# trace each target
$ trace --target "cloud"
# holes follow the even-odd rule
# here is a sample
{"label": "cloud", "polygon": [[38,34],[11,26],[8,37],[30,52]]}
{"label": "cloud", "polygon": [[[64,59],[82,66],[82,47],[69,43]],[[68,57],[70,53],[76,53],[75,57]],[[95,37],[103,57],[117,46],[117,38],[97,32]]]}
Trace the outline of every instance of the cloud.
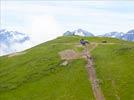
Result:
{"label": "cloud", "polygon": [[2,25],[1,26],[6,29],[10,31],[17,31],[29,34],[31,37],[32,42],[34,42],[34,45],[47,41],[56,37],[62,35],[63,31],[61,26],[53,14],[50,14],[57,10],[61,8],[57,7],[55,7],[47,5],[46,6],[42,6],[41,3],[38,6],[37,4],[33,2],[34,3],[27,1],[28,2],[23,1],[25,2],[18,1],[20,2],[15,1],[9,2],[11,1],[2,1],[2,3],[3,3],[1,8],[2,12],[2,22],[1,20]]}
{"label": "cloud", "polygon": [[61,36],[64,31],[63,32],[63,28],[57,21],[54,17],[55,16],[45,15],[31,15],[26,17],[22,20],[27,20],[27,23],[24,23],[27,25],[24,25],[20,23],[19,25],[15,25],[15,24],[13,25],[7,22],[6,24],[8,25],[4,25],[4,23],[2,24],[2,28],[5,29],[7,29],[9,31],[16,31],[28,34],[30,37],[30,38],[34,45],[36,45],[44,42],[55,38],[59,36]]}
{"label": "cloud", "polygon": [[[33,38],[33,39],[37,39],[36,42],[40,42],[44,40],[46,40],[54,36],[55,34],[55,37],[60,35],[67,30],[73,29],[78,27],[79,28],[83,28],[87,30],[96,34],[105,33],[103,32],[117,30],[121,31],[126,31],[130,29],[132,27],[133,29],[134,17],[133,11],[134,12],[133,2],[127,1],[129,2],[125,2],[119,1],[120,2],[114,1],[17,1],[3,1],[3,5],[2,10],[5,15],[7,15],[2,18],[2,21],[5,20],[7,24],[5,25],[4,26],[16,29],[21,31],[25,31],[26,33],[30,33]],[[15,20],[15,19],[19,19],[20,21]],[[9,22],[9,18],[11,21],[13,22]],[[18,22],[24,22],[23,24]],[[14,24],[17,23],[19,24]]]}
{"label": "cloud", "polygon": [[44,15],[42,16],[32,16],[31,19],[31,24],[28,30],[30,31],[27,33],[30,33],[31,38],[36,44],[52,39],[58,36],[62,35],[62,29],[60,25],[53,16]]}

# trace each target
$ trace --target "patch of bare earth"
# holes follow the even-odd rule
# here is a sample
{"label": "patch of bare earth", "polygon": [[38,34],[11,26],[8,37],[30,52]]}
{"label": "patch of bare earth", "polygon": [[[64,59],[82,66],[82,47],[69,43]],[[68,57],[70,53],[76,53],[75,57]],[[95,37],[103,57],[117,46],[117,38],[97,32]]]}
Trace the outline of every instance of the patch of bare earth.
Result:
{"label": "patch of bare earth", "polygon": [[59,54],[62,60],[65,60],[78,59],[80,56],[81,55],[72,49],[69,49],[59,52]]}
{"label": "patch of bare earth", "polygon": [[8,55],[8,57],[18,56],[21,55],[26,54],[26,52],[18,52]]}

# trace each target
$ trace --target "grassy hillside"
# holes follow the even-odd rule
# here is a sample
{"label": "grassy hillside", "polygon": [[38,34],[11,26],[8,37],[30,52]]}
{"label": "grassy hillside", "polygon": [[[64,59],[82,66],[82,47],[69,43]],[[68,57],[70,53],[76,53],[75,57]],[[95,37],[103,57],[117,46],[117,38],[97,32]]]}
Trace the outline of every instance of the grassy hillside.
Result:
{"label": "grassy hillside", "polygon": [[[21,55],[12,56],[10,57],[6,56],[0,57],[0,100],[94,100],[93,92],[92,91],[90,82],[88,79],[88,75],[85,67],[87,62],[82,58],[78,58],[73,60],[70,60],[68,64],[64,66],[61,64],[65,61],[60,58],[59,53],[60,52],[67,49],[72,49],[79,53],[82,52],[83,48],[77,46],[81,37],[75,36],[61,37],[56,39],[42,44],[25,51],[25,53]],[[120,40],[111,38],[107,38],[91,37],[90,38],[86,37],[85,39],[90,41],[91,43],[89,47],[89,51],[93,48],[95,44],[97,44],[96,48],[91,51],[91,53],[94,59],[94,63],[98,78],[103,92],[106,100],[134,100],[134,75],[133,77],[134,69],[134,43]],[[104,39],[108,43],[101,43]]]}
{"label": "grassy hillside", "polygon": [[134,43],[123,43],[125,44],[120,43],[118,44],[111,44],[107,45],[101,44],[95,48],[92,52],[92,55],[94,59],[94,65],[96,69],[97,76],[100,81],[100,84],[102,88],[102,90],[106,99],[107,100],[134,100],[134,74],[133,76],[134,70]]}
{"label": "grassy hillside", "polygon": [[[8,57],[9,56],[0,57],[0,100],[64,100],[94,100],[94,97],[92,92],[90,83],[88,79],[87,73],[85,68],[86,62],[84,59],[81,59],[71,60],[68,65],[64,66],[60,63],[64,62],[60,57],[58,53],[61,51],[68,49],[73,49],[73,48],[77,51],[74,44],[63,44],[63,42],[66,43],[74,43],[73,38],[58,38],[58,39],[39,45],[24,52],[26,52],[27,53],[21,55]],[[76,42],[80,41],[74,38]]]}

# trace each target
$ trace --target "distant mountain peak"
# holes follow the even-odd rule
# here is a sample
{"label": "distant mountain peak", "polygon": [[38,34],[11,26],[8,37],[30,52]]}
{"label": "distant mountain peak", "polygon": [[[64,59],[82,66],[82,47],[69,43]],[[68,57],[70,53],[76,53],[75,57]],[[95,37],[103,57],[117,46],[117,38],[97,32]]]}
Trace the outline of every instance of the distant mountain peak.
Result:
{"label": "distant mountain peak", "polygon": [[[103,34],[104,35],[100,35],[98,36],[105,37],[109,37],[121,39],[130,41],[134,41],[134,29],[131,30],[126,33],[120,32],[115,31]],[[76,30],[75,30],[71,32],[72,31],[68,31],[63,34],[64,36],[69,35],[73,35],[86,36],[95,36],[93,34],[87,31],[80,28]]]}
{"label": "distant mountain peak", "polygon": [[72,31],[67,31],[63,34],[64,36],[69,35],[73,35],[86,36],[95,36],[93,34],[85,30],[78,28],[80,29],[75,30],[71,32]]}
{"label": "distant mountain peak", "polygon": [[123,35],[125,33],[121,32],[113,31],[115,32],[110,32],[103,35],[104,37],[108,37],[119,38],[120,39]]}
{"label": "distant mountain peak", "polygon": [[130,41],[134,41],[134,29],[131,30],[126,33],[120,32],[110,32],[100,36],[104,37],[111,37],[121,39]]}

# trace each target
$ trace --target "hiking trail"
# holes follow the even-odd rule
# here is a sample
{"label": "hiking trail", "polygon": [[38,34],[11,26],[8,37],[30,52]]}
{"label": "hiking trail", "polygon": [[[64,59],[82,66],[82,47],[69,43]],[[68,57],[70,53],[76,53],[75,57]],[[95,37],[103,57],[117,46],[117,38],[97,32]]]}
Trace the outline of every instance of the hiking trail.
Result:
{"label": "hiking trail", "polygon": [[[84,55],[87,61],[87,66],[86,66],[88,73],[89,79],[91,82],[91,84],[93,92],[94,95],[96,100],[105,100],[104,96],[99,85],[99,82],[96,76],[95,68],[94,68],[93,64],[93,60],[91,56],[90,55],[88,48],[88,46],[85,46],[84,53]],[[95,47],[98,45],[94,45],[94,48],[93,46],[92,50],[96,48]]]}

